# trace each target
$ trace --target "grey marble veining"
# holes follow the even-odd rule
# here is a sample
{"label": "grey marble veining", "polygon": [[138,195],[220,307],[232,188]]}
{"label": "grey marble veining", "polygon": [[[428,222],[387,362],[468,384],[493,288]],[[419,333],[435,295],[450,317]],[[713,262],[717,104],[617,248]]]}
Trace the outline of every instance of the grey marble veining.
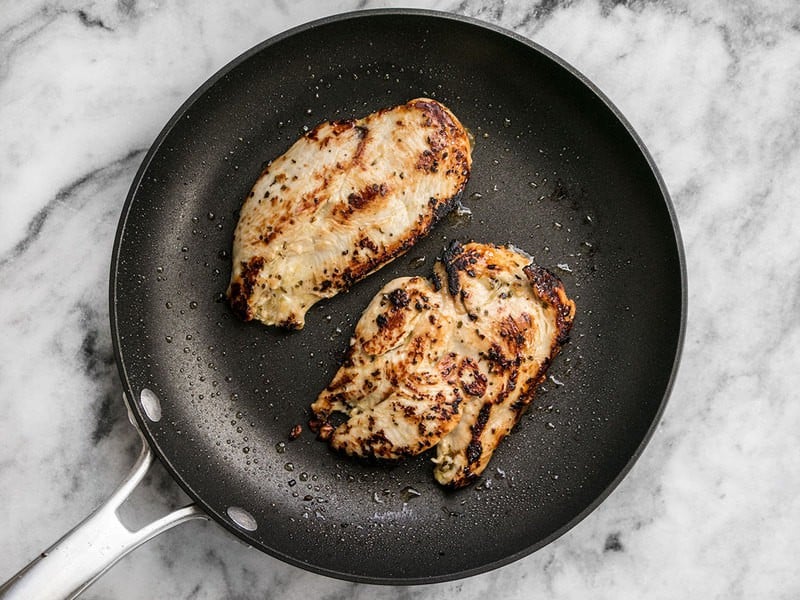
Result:
{"label": "grey marble veining", "polygon": [[[559,54],[597,84],[622,111],[651,150],[672,196],[685,244],[689,283],[689,316],[682,364],[664,418],[646,451],[625,480],[593,514],[548,547],[507,567],[458,582],[405,588],[357,585],[313,575],[249,549],[213,523],[194,522],[178,527],[126,557],[83,596],[90,599],[179,598],[412,598],[418,600],[497,598],[796,598],[800,593],[796,546],[800,527],[800,402],[795,401],[800,384],[800,207],[800,6],[789,0],[774,2],[565,0],[464,2],[440,0],[403,5],[453,11],[505,26]],[[5,3],[0,13],[0,395],[0,578],[7,579],[108,495],[135,460],[137,439],[127,422],[113,360],[107,309],[109,256],[122,203],[146,149],[178,106],[210,75],[240,53],[273,34],[317,17],[347,10],[400,5],[392,2],[242,2],[231,5],[126,1]],[[187,498],[157,465],[127,509],[133,519],[147,519],[154,506],[179,506]]]}

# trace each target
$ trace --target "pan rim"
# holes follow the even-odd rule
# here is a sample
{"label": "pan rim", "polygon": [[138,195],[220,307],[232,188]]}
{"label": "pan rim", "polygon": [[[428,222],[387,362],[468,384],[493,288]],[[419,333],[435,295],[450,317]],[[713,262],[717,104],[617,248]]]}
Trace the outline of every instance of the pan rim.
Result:
{"label": "pan rim", "polygon": [[112,344],[116,365],[130,410],[146,440],[170,475],[192,499],[217,523],[250,546],[253,541],[247,534],[225,520],[203,500],[183,478],[150,432],[141,410],[135,398],[122,350],[117,310],[117,294],[121,245],[130,213],[139,189],[152,161],[175,126],[196,102],[231,71],[260,52],[289,38],[332,23],[373,17],[398,16],[445,20],[467,25],[503,36],[543,56],[575,78],[606,106],[638,148],[657,184],[672,227],[680,277],[680,314],[674,357],[663,395],[651,423],[642,439],[624,466],[603,491],[579,513],[551,534],[523,549],[481,566],[446,574],[421,577],[365,576],[346,573],[307,562],[298,557],[286,554],[274,548],[258,545],[257,549],[284,562],[314,573],[352,582],[387,585],[416,585],[447,582],[475,576],[515,562],[545,547],[576,526],[601,505],[629,473],[646,448],[660,423],[677,377],[684,344],[688,310],[688,285],[685,252],[676,213],[665,182],[644,142],[618,108],[596,85],[573,66],[545,47],[511,30],[476,18],[437,10],[408,8],[379,8],[336,13],[295,26],[266,39],[240,54],[216,71],[180,105],[158,134],[145,155],[132,181],[122,208],[113,244],[109,283],[109,310]]}

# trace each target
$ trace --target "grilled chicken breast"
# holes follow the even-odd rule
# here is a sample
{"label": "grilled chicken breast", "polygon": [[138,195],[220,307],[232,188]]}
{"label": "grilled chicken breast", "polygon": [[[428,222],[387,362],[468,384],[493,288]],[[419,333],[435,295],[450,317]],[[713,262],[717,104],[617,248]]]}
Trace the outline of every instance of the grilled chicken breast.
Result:
{"label": "grilled chicken breast", "polygon": [[312,428],[335,449],[354,456],[396,459],[436,447],[434,475],[439,483],[457,488],[468,484],[484,470],[497,445],[512,430],[544,377],[547,368],[567,338],[576,310],[557,277],[515,250],[490,244],[454,244],[435,265],[433,278],[408,277],[392,280],[376,295],[359,320],[346,359],[332,381],[312,405]]}
{"label": "grilled chicken breast", "polygon": [[241,318],[292,329],[303,328],[305,312],[320,299],[331,297],[405,252],[449,210],[463,190],[472,168],[468,132],[448,109],[432,99],[418,98],[398,107],[378,111],[362,119],[324,122],[300,138],[287,152],[270,163],[258,179],[242,206],[233,241],[232,273],[227,295],[232,307]]}

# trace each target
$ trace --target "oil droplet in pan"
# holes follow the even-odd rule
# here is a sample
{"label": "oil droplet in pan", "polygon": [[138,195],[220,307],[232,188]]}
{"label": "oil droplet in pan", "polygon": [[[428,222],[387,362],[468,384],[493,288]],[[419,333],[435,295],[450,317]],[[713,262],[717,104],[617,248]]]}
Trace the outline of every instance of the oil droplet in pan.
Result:
{"label": "oil droplet in pan", "polygon": [[460,199],[457,200],[453,209],[448,215],[448,219],[451,225],[457,226],[461,224],[464,224],[470,221],[472,216],[472,210],[463,204]]}
{"label": "oil droplet in pan", "polygon": [[474,149],[476,144],[476,139],[474,135],[470,129],[465,127],[465,128],[467,135],[468,143],[470,151],[471,153]]}
{"label": "oil droplet in pan", "polygon": [[407,486],[401,490],[401,497],[404,503],[408,503],[412,499],[421,496],[421,492],[411,486]]}

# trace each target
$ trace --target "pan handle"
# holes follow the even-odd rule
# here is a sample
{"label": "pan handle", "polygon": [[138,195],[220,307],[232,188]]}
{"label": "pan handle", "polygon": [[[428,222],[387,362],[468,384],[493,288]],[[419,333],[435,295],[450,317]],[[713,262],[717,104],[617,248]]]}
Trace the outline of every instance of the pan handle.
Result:
{"label": "pan handle", "polygon": [[209,519],[195,504],[187,505],[135,531],[131,531],[122,523],[117,514],[117,510],[130,495],[144,477],[154,459],[151,449],[139,431],[142,449],[131,472],[106,502],[52,546],[0,587],[0,600],[59,600],[75,598],[124,556],[155,536],[183,522],[194,519]]}

